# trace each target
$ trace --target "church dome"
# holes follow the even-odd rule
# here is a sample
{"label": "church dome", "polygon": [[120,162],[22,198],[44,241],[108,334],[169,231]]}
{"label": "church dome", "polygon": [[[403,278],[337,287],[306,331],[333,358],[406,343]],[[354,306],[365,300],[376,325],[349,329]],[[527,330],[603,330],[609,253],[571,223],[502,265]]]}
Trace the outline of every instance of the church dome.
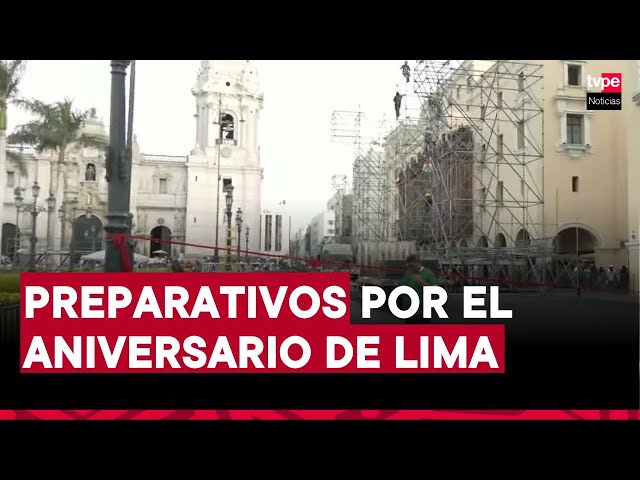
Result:
{"label": "church dome", "polygon": [[95,109],[92,110],[90,117],[86,119],[82,132],[85,135],[93,137],[97,137],[106,138],[108,137],[105,126],[102,120],[97,117]]}

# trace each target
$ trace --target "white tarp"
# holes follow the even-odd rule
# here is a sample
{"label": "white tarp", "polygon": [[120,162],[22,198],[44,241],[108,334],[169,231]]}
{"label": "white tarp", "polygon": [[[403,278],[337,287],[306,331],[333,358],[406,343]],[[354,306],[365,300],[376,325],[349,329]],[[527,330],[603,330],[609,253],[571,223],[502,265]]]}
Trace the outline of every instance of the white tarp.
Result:
{"label": "white tarp", "polygon": [[[85,255],[81,256],[81,260],[95,261],[100,262],[104,262],[106,253],[105,250],[101,250]],[[149,259],[148,257],[138,254],[134,253],[134,263],[143,263],[148,261]]]}

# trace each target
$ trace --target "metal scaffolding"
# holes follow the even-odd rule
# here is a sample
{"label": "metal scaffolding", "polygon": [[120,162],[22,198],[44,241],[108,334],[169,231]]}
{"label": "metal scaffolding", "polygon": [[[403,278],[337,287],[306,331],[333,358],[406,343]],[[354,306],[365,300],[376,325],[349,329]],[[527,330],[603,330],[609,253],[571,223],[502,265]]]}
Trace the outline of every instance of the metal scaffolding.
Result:
{"label": "metal scaffolding", "polygon": [[410,63],[409,80],[396,88],[395,117],[383,134],[365,135],[363,112],[334,112],[332,119],[332,139],[347,140],[354,145],[353,188],[354,240],[415,242],[424,259],[435,259],[447,272],[468,277],[513,279],[514,283],[527,282],[569,286],[578,284],[574,266],[580,262],[575,255],[557,253],[553,238],[557,225],[544,215],[544,148],[543,65],[518,61],[418,60]]}
{"label": "metal scaffolding", "polygon": [[407,225],[406,231],[421,247],[455,270],[472,267],[485,276],[504,277],[543,282],[557,275],[542,266],[557,261],[552,239],[547,237],[546,230],[551,227],[544,217],[543,161],[544,155],[543,76],[542,65],[513,61],[447,61],[419,60],[414,63],[412,79],[413,93],[419,100],[421,110],[416,125],[421,133],[416,140],[422,143],[422,152],[413,162],[405,163],[400,177],[398,195],[404,204],[411,206],[400,220]]}
{"label": "metal scaffolding", "polygon": [[348,177],[347,175],[342,174],[340,175],[333,175],[331,180],[333,193],[333,205],[335,209],[335,235],[336,239],[340,238],[341,239],[345,237],[350,237],[350,232],[345,232],[345,225],[343,225],[345,205],[345,197],[349,194],[350,188]]}
{"label": "metal scaffolding", "polygon": [[332,116],[332,127],[331,136],[333,141],[351,143],[354,148],[354,158],[352,176],[352,195],[353,229],[352,236],[354,240],[383,240],[388,239],[391,230],[390,225],[390,209],[392,193],[387,177],[386,159],[381,134],[386,128],[385,119],[379,120],[373,120],[360,111],[335,111]]}

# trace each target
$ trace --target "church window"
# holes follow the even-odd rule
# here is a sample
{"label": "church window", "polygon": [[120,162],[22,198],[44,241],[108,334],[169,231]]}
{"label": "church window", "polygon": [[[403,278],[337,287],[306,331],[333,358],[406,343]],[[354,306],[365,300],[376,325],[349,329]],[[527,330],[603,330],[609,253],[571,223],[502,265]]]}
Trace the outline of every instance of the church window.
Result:
{"label": "church window", "polygon": [[168,183],[166,178],[160,178],[159,181],[159,192],[160,194],[164,194],[168,193]]}
{"label": "church window", "polygon": [[90,163],[86,165],[85,174],[85,181],[89,181],[91,182],[96,181],[96,168],[94,164]]}
{"label": "church window", "polygon": [[234,144],[235,137],[234,124],[234,120],[233,116],[229,114],[225,114],[222,118],[221,125],[221,136],[223,144]]}

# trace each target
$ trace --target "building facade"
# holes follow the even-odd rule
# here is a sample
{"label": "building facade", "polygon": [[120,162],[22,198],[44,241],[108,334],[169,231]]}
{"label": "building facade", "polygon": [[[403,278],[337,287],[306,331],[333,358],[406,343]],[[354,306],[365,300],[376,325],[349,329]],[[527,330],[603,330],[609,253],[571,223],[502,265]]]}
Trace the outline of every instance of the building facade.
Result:
{"label": "building facade", "polygon": [[322,254],[322,247],[327,243],[333,242],[335,235],[335,209],[331,209],[330,204],[327,209],[314,217],[311,222],[309,235],[310,247],[310,256],[314,258]]}
{"label": "building facade", "polygon": [[351,243],[353,234],[353,195],[350,193],[345,193],[339,192],[330,199],[327,203],[327,210],[332,212],[335,220],[333,224],[328,225],[327,233],[334,235],[334,243]]}
{"label": "building facade", "polygon": [[[636,61],[573,61],[544,61],[544,89],[549,93],[545,101],[545,222],[552,225],[551,232],[560,251],[576,252],[581,256],[592,255],[597,266],[607,267],[612,264],[618,271],[622,265],[628,265],[631,271],[631,281],[638,292],[638,262],[627,247],[638,230],[640,212],[638,208],[640,181],[638,166],[640,147],[637,133],[640,129],[639,103],[634,102],[634,94],[640,90],[640,63]],[[622,73],[622,110],[586,110],[585,93],[600,90],[588,87],[587,76],[597,77],[606,72]]]}
{"label": "building facade", "polygon": [[260,225],[259,238],[261,238],[260,253],[268,257],[285,257],[289,255],[291,239],[291,217],[279,211],[271,211],[267,210],[262,213],[260,217]]}
{"label": "building facade", "polygon": [[[244,251],[248,237],[248,251],[257,252],[264,251],[266,231],[263,227],[262,192],[263,169],[261,163],[258,136],[263,97],[256,67],[251,61],[222,61],[203,60],[193,90],[196,108],[196,145],[188,156],[145,155],[136,141],[133,146],[131,207],[134,235],[147,238],[136,241],[135,252],[149,256],[162,249],[172,256],[198,259],[213,255],[216,245],[224,250],[230,237],[234,252],[239,241]],[[104,152],[72,145],[68,149],[64,173],[64,185],[56,196],[56,203],[53,212],[43,211],[37,218],[38,251],[58,251],[73,248],[77,251],[100,250],[104,245],[102,229],[107,211],[107,188]],[[22,154],[22,163],[7,161],[7,185],[2,212],[3,232],[2,241],[3,255],[11,256],[15,249],[16,230],[20,231],[20,245],[27,245],[31,229],[31,215],[25,208],[31,201],[30,187],[36,179],[43,189],[38,201],[44,209],[52,169],[57,158],[53,152],[36,153],[33,149],[10,146],[9,149]],[[288,250],[288,219],[271,238],[282,238],[277,244],[285,254]],[[105,127],[99,119],[93,118],[86,123],[86,129],[106,137]],[[14,191],[16,187],[26,188],[21,213],[17,213]],[[241,235],[237,233],[237,218],[241,218]],[[279,212],[279,218],[284,219],[286,214]]]}

